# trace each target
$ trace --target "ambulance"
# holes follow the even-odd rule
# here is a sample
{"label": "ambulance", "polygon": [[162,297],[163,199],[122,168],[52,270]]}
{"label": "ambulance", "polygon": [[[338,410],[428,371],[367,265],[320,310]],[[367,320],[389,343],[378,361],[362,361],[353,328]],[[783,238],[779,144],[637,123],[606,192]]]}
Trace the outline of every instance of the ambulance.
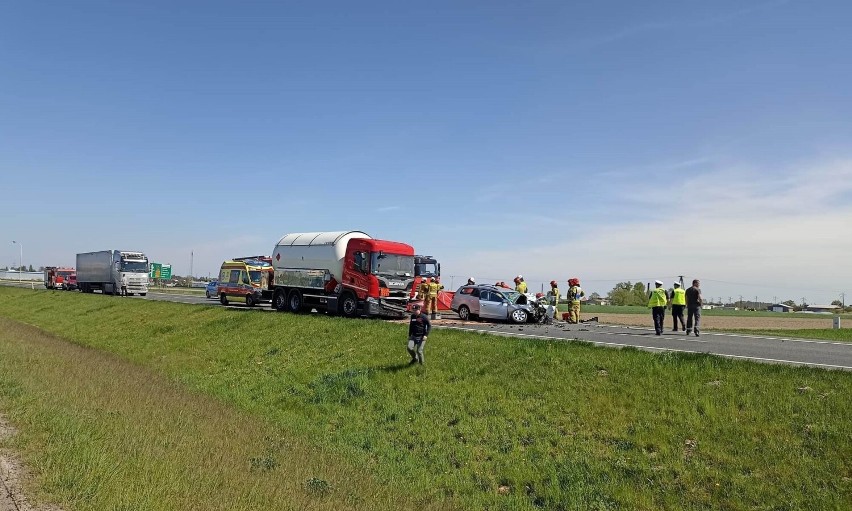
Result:
{"label": "ambulance", "polygon": [[223,262],[220,270],[217,291],[220,301],[224,305],[229,305],[229,297],[243,299],[247,306],[251,307],[262,302],[267,302],[271,300],[273,291],[272,287],[273,269],[270,256],[253,256],[251,257],[237,258]]}

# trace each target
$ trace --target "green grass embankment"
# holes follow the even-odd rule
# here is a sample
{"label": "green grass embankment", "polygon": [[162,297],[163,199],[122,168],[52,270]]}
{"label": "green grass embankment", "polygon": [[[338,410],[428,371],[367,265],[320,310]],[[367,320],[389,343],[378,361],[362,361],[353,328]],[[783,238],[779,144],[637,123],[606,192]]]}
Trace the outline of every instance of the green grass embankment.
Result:
{"label": "green grass embankment", "polygon": [[[852,377],[847,373],[751,363],[701,355],[614,350],[577,343],[526,340],[437,330],[427,343],[427,367],[406,367],[405,325],[308,315],[298,316],[85,295],[0,289],[0,316],[27,322],[153,371],[227,407],[304,441],[306,445],[340,457],[328,469],[329,498],[347,500],[333,466],[358,466],[393,492],[410,496],[416,505],[458,505],[471,509],[844,509],[852,498]],[[33,430],[26,457],[41,469],[42,481],[72,476],[86,460],[47,465],[39,443],[56,428],[47,417],[36,416],[20,427]],[[9,393],[23,376],[19,372],[0,387],[0,400],[14,410],[23,403]],[[271,471],[288,481],[291,461],[286,452],[275,452]],[[79,415],[96,423],[110,418],[95,410]],[[131,478],[122,456],[104,455]],[[187,471],[175,465],[168,474],[181,480]],[[95,445],[116,440],[106,434],[90,439]],[[135,386],[116,373],[115,386]],[[21,342],[0,333],[3,346]],[[63,389],[45,385],[61,402]],[[296,477],[292,489],[305,483]],[[380,504],[372,509],[395,509]]]}
{"label": "green grass embankment", "polygon": [[415,508],[406,494],[393,494],[359,469],[323,451],[304,438],[171,381],[142,366],[131,364],[107,352],[76,345],[35,328],[0,317],[0,408],[20,431],[4,443],[20,451],[39,484],[31,484],[27,492],[30,500],[59,503],[64,510],[144,509],[149,510],[203,509],[208,510],[307,509],[311,510]]}

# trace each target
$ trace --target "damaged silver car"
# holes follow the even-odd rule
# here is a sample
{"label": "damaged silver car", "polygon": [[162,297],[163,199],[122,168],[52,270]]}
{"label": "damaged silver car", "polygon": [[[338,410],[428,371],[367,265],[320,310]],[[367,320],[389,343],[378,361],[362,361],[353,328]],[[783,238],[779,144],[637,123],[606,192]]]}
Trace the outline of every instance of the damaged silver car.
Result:
{"label": "damaged silver car", "polygon": [[465,285],[458,289],[453,298],[451,305],[451,309],[456,312],[462,320],[481,318],[491,320],[509,321],[515,323],[525,323],[532,320],[534,311],[527,296],[516,291],[490,285]]}

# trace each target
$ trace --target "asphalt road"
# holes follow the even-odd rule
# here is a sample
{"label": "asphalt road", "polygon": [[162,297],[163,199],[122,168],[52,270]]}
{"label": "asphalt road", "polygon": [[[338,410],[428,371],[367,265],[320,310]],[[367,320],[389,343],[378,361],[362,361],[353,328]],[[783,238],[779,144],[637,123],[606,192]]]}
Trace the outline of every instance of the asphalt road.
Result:
{"label": "asphalt road", "polygon": [[[813,366],[829,369],[852,370],[852,343],[848,343],[713,332],[705,332],[697,337],[667,331],[661,336],[655,336],[648,316],[649,328],[641,328],[590,323],[579,325],[515,325],[459,320],[455,313],[445,313],[442,320],[435,322],[436,327],[488,333],[534,339],[556,339],[588,341],[597,345],[613,347],[632,347],[652,351],[670,351],[714,354],[732,358],[745,359],[762,362]],[[196,295],[151,292],[145,297],[133,297],[133,299],[163,300],[191,304],[205,304],[219,306],[218,300]],[[263,304],[250,309],[260,312],[271,312],[269,304]],[[250,310],[244,305],[233,300],[228,307],[233,309]]]}

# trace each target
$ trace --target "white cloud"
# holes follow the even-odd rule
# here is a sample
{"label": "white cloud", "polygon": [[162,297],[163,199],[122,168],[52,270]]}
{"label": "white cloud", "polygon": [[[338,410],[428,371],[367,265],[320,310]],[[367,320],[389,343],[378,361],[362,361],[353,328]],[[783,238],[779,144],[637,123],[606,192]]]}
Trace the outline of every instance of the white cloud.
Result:
{"label": "white cloud", "polygon": [[[602,284],[590,287],[604,293],[618,280],[670,279],[678,275],[703,278],[709,295],[740,295],[771,301],[773,296],[799,299],[804,296],[812,302],[831,302],[839,292],[852,290],[852,273],[849,262],[852,246],[852,204],[848,199],[852,194],[852,159],[823,164],[794,166],[788,169],[759,169],[737,166],[704,173],[667,186],[663,184],[623,192],[640,201],[640,218],[583,231],[566,241],[563,234],[556,243],[531,247],[485,249],[446,261],[444,268],[458,268],[458,272],[503,279],[520,272],[535,282],[547,282],[552,278],[564,279],[576,275]],[[540,228],[545,229],[553,225],[542,224]],[[712,280],[725,283],[710,284]]]}

